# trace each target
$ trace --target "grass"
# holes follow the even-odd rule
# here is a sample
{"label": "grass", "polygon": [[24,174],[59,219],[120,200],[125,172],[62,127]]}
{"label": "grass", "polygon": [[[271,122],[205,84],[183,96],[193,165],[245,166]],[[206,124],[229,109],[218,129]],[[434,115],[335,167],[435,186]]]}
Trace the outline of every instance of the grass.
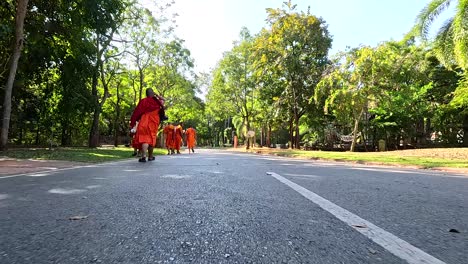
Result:
{"label": "grass", "polygon": [[365,153],[361,152],[341,152],[319,151],[286,150],[268,149],[255,149],[254,152],[260,153],[264,153],[278,156],[328,160],[339,161],[345,161],[358,163],[396,165],[415,166],[422,168],[450,167],[453,168],[468,168],[468,148],[449,149],[415,150],[409,150],[382,152],[369,152]]}
{"label": "grass", "polygon": [[[16,149],[12,149],[5,151],[0,151],[0,156],[5,156],[10,158],[19,159],[53,160],[62,160],[76,162],[99,163],[131,158],[134,149],[125,147],[104,147],[95,149],[87,148],[59,148],[51,150],[40,148]],[[154,155],[164,155],[166,152],[162,149],[154,149]]]}

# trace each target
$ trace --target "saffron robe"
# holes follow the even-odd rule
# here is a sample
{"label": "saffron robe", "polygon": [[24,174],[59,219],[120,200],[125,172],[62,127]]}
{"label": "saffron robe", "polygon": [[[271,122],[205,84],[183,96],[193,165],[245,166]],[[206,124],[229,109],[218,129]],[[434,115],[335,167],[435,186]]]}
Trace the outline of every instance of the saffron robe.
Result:
{"label": "saffron robe", "polygon": [[195,147],[196,141],[196,130],[193,128],[191,127],[186,130],[186,137],[187,147],[191,149]]}

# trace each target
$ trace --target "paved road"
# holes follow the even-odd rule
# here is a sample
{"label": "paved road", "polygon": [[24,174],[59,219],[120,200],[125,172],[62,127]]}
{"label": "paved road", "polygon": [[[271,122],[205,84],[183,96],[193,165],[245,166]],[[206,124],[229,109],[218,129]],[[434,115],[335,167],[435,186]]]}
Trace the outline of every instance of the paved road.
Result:
{"label": "paved road", "polygon": [[[143,164],[133,160],[51,172],[0,178],[0,263],[284,263],[468,263],[468,176],[416,170],[348,165],[205,150],[191,155],[157,157],[156,161]],[[454,228],[461,233],[448,232]]]}

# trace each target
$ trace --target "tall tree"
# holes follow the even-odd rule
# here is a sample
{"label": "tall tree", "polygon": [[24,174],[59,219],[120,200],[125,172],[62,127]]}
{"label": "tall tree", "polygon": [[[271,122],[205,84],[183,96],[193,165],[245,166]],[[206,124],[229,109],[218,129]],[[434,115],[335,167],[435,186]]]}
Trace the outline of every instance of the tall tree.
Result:
{"label": "tall tree", "polygon": [[330,48],[332,40],[324,20],[315,16],[311,15],[309,11],[307,13],[295,11],[295,6],[289,1],[285,3],[286,10],[282,9],[267,9],[268,15],[267,20],[270,28],[262,30],[260,36],[257,40],[257,49],[261,54],[261,61],[260,65],[271,68],[271,71],[277,79],[282,80],[284,89],[279,94],[274,95],[284,100],[285,106],[290,114],[290,126],[291,146],[299,149],[299,120],[308,110],[311,105],[310,97],[313,97],[315,87],[320,80],[323,72],[328,62],[327,56]]}
{"label": "tall tree", "polygon": [[464,0],[431,0],[417,17],[416,24],[411,33],[411,35],[421,36],[424,40],[428,40],[431,27],[436,19],[449,7],[453,4],[455,4],[455,11],[454,15],[446,20],[435,36],[434,49],[440,61],[447,66],[452,66],[457,65],[468,71],[468,1]]}
{"label": "tall tree", "polygon": [[207,96],[208,100],[208,107],[214,115],[223,120],[238,114],[246,131],[251,130],[253,119],[257,112],[254,106],[255,100],[255,81],[253,71],[253,62],[252,58],[253,46],[253,39],[247,29],[243,28],[240,34],[240,41],[236,42],[231,51],[225,53],[214,72],[213,81]]}
{"label": "tall tree", "polygon": [[[120,0],[101,0],[96,2],[91,2],[87,11],[90,12],[91,26],[89,30],[93,40],[94,46],[94,64],[93,75],[91,83],[91,92],[93,100],[94,109],[93,114],[93,123],[92,121],[89,137],[89,147],[99,147],[99,121],[102,108],[109,95],[107,73],[105,64],[112,58],[116,56],[108,52],[114,48],[112,44],[114,36],[123,22],[125,11],[131,4]],[[100,81],[104,89],[102,93],[99,93],[98,86]]]}
{"label": "tall tree", "polygon": [[128,44],[129,44],[126,52],[131,55],[133,65],[138,69],[139,81],[139,95],[138,99],[141,100],[145,84],[144,81],[145,76],[144,75],[147,68],[156,61],[157,53],[159,50],[159,44],[157,38],[160,37],[159,23],[153,16],[150,10],[143,7],[137,6],[133,9],[129,10],[130,14],[135,17],[125,27],[125,34],[129,36]]}
{"label": "tall tree", "polygon": [[453,102],[452,106],[456,108],[464,113],[463,123],[462,128],[464,132],[463,141],[464,146],[468,146],[468,85],[466,81],[462,81],[468,79],[468,0],[433,0],[420,12],[415,26],[410,34],[411,35],[421,36],[424,40],[428,39],[430,29],[434,22],[450,5],[455,4],[455,12],[453,16],[447,19],[438,32],[433,43],[434,51],[440,61],[446,66],[450,68],[460,67],[464,71],[463,78],[454,94]]}
{"label": "tall tree", "polygon": [[4,100],[3,107],[3,118],[1,131],[0,144],[0,149],[5,149],[7,145],[8,141],[8,136],[10,123],[11,111],[11,100],[12,92],[19,60],[23,46],[24,42],[24,35],[23,30],[24,26],[24,22],[27,12],[28,0],[17,0],[16,12],[15,21],[15,42],[13,50],[8,78],[5,88]]}

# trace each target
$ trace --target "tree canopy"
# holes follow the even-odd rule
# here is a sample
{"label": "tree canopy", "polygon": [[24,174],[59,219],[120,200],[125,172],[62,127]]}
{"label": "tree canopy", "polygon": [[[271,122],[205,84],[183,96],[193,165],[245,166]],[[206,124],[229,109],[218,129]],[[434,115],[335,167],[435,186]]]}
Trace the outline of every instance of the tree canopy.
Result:
{"label": "tree canopy", "polygon": [[[468,146],[468,92],[467,53],[468,41],[466,25],[468,1],[431,1],[421,12],[413,29],[401,41],[386,41],[374,46],[360,46],[330,54],[333,38],[324,19],[307,11],[299,11],[292,1],[286,1],[281,8],[266,10],[264,28],[255,34],[244,27],[230,50],[226,50],[211,73],[194,72],[194,60],[185,42],[174,33],[175,23],[165,11],[173,2],[156,0],[157,8],[152,11],[136,0],[82,0],[78,1],[8,0],[0,3],[0,84],[4,89],[0,89],[3,117],[2,134],[9,146],[46,146],[52,144],[96,147],[103,144],[128,144],[129,119],[145,88],[150,87],[166,99],[167,114],[170,122],[180,122],[197,127],[199,144],[216,146],[232,144],[235,134],[243,142],[248,138],[247,131],[254,131],[254,141],[258,146],[367,151],[376,150],[379,141],[385,140],[388,149],[429,146]],[[456,12],[442,26],[433,39],[427,35],[435,20],[449,5],[454,5]],[[18,26],[21,16],[17,11],[20,3],[26,6],[23,29]],[[12,68],[16,59],[17,69]]]}

